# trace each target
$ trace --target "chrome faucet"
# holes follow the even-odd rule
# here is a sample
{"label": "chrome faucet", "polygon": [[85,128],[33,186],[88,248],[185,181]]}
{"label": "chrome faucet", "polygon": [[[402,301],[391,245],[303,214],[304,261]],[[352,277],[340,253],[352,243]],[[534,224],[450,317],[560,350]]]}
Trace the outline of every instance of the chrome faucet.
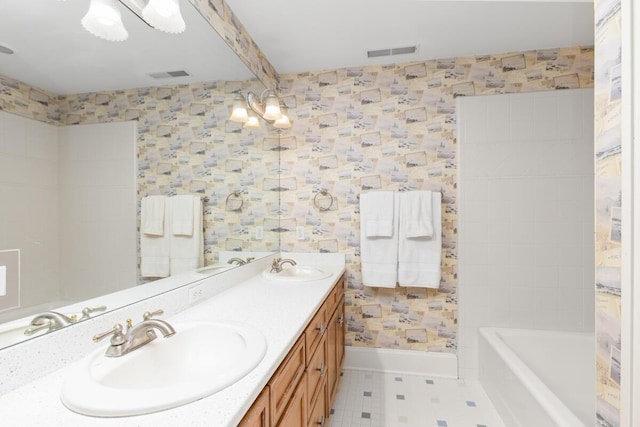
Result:
{"label": "chrome faucet", "polygon": [[142,322],[134,326],[132,324],[131,319],[127,319],[127,330],[123,333],[123,328],[121,324],[117,324],[110,330],[94,336],[93,341],[97,342],[111,335],[110,345],[105,352],[105,356],[110,357],[119,357],[131,352],[147,344],[157,338],[156,329],[160,331],[164,338],[172,336],[176,333],[175,329],[167,322],[159,319],[152,319],[151,316],[162,314],[164,310],[158,310],[152,313],[148,312],[144,313]]}
{"label": "chrome faucet", "polygon": [[252,257],[248,257],[244,260],[240,258],[236,257],[228,260],[227,263],[230,264],[236,263],[238,265],[244,265],[250,262],[256,258]]}
{"label": "chrome faucet", "polygon": [[290,264],[291,266],[295,266],[296,264],[295,260],[289,259],[283,259],[278,257],[273,260],[270,272],[273,273],[278,273],[282,272],[283,268],[282,265],[286,263]]}
{"label": "chrome faucet", "polygon": [[31,326],[24,331],[24,335],[30,336],[39,331],[47,328],[48,332],[59,329],[72,323],[77,322],[77,316],[74,315],[70,317],[54,311],[47,311],[34,317],[30,323]]}

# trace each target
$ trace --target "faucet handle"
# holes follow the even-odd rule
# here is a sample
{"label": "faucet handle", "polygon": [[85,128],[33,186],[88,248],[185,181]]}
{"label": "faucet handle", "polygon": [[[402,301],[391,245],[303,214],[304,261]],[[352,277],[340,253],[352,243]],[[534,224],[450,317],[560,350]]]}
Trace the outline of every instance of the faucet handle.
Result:
{"label": "faucet handle", "polygon": [[164,313],[163,309],[159,309],[152,312],[145,312],[143,315],[143,320],[149,320],[151,317],[156,316],[162,315]]}
{"label": "faucet handle", "polygon": [[104,305],[96,307],[91,308],[87,307],[83,308],[82,312],[82,316],[80,320],[85,320],[90,318],[90,314],[100,311],[104,311],[108,308]]}
{"label": "faucet handle", "polygon": [[93,338],[93,342],[97,342],[111,335],[112,335],[111,341],[111,345],[116,346],[124,344],[125,340],[125,336],[122,332],[123,328],[121,324],[116,324],[113,328],[105,332],[97,334]]}

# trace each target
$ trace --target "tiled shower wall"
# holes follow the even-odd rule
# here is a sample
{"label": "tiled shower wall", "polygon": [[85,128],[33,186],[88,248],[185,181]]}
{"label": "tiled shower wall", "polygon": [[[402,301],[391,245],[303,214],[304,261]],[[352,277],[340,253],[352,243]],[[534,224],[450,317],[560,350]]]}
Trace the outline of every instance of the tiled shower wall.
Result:
{"label": "tiled shower wall", "polygon": [[[59,188],[58,169],[58,128],[52,125],[0,111],[0,250],[11,249],[20,249],[21,272],[20,279],[22,283],[20,305],[35,305],[60,299],[58,278],[59,266],[59,235],[58,231],[59,211],[58,192]],[[38,284],[37,291],[29,284]],[[27,270],[25,266],[34,266]]]}
{"label": "tiled shower wall", "polygon": [[460,375],[465,378],[477,378],[478,366],[477,342],[478,327],[485,326],[594,332],[594,246],[593,89],[462,98],[458,100],[459,132],[458,136],[460,209],[458,223],[459,321],[459,359]]}
{"label": "tiled shower wall", "polygon": [[[348,287],[346,297],[348,326],[347,341],[349,345],[440,352],[456,352],[458,311],[457,296],[457,221],[458,213],[457,174],[456,97],[508,93],[541,92],[592,86],[593,49],[568,48],[562,49],[434,60],[425,62],[354,68],[281,76],[281,97],[290,106],[294,121],[292,130],[281,138],[281,228],[281,248],[286,251],[342,252],[346,254]],[[441,191],[443,195],[443,281],[438,291],[415,288],[377,289],[363,286],[360,273],[358,196],[361,192],[376,189],[406,191],[423,189]],[[327,189],[335,198],[333,207],[326,212],[314,207],[313,199],[320,189]]]}

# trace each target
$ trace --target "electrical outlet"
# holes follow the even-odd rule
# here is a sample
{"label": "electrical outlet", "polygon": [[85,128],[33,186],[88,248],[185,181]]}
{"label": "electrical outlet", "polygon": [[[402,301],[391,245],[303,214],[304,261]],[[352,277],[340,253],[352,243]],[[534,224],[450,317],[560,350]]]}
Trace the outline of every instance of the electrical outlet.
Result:
{"label": "electrical outlet", "polygon": [[297,226],[296,228],[296,232],[297,240],[305,240],[305,230],[303,226]]}
{"label": "electrical outlet", "polygon": [[263,226],[256,226],[255,233],[255,240],[262,240],[263,238]]}
{"label": "electrical outlet", "polygon": [[199,284],[189,288],[189,304],[193,304],[205,298],[204,291],[204,284]]}

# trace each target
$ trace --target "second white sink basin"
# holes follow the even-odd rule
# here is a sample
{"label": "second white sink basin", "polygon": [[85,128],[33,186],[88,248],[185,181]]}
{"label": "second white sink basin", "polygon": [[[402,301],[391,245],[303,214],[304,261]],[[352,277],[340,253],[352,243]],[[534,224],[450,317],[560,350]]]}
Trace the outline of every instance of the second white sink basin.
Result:
{"label": "second white sink basin", "polygon": [[238,381],[256,366],[262,359],[266,351],[266,340],[260,332],[250,326],[212,322],[185,322],[173,324],[177,334],[171,337],[164,338],[159,333],[157,339],[144,346],[121,357],[104,357],[104,346],[87,357],[64,385],[61,397],[63,403],[70,409],[81,414],[104,417],[113,417],[146,414],[182,405],[210,395]]}
{"label": "second white sink basin", "polygon": [[318,280],[331,276],[331,273],[324,270],[318,267],[312,266],[304,266],[296,265],[294,266],[284,266],[282,271],[278,273],[274,272],[272,273],[270,269],[263,271],[262,276],[267,279],[278,282],[300,282]]}

